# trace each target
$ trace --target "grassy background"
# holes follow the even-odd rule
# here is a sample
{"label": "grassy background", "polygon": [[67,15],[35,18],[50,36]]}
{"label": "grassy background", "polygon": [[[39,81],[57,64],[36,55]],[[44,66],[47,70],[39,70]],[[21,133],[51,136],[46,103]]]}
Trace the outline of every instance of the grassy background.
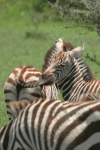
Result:
{"label": "grassy background", "polygon": [[[100,55],[100,36],[99,38],[96,32],[90,32],[87,30],[78,27],[76,28],[71,28],[67,29],[63,28],[56,28],[59,27],[63,26],[67,23],[66,22],[60,21],[56,21],[49,19],[48,19],[44,22],[39,23],[38,29],[35,28],[34,24],[29,22],[29,14],[27,8],[25,11],[26,2],[22,8],[22,3],[11,4],[7,4],[5,8],[5,1],[4,3],[0,3],[0,5],[2,9],[0,16],[0,71],[0,123],[0,127],[4,126],[8,121],[8,117],[6,113],[6,108],[4,98],[4,85],[10,74],[14,69],[20,65],[30,65],[36,67],[36,68],[41,70],[41,68],[44,62],[44,57],[47,51],[53,46],[55,42],[58,38],[62,38],[64,42],[71,42],[73,45],[78,46],[83,45],[81,44],[86,43],[85,46],[85,50],[83,54],[83,57],[88,52],[91,57],[95,54],[97,56],[97,60],[99,61]],[[94,76],[100,79],[100,67],[98,66],[94,63],[90,61],[85,60],[91,69]],[[59,99],[63,99],[62,98],[59,92]],[[53,26],[54,23],[57,27]],[[29,5],[29,6],[31,10],[31,6]],[[27,32],[28,34],[30,36],[27,36]],[[21,9],[19,7],[20,5]],[[99,73],[94,73],[97,72]]]}

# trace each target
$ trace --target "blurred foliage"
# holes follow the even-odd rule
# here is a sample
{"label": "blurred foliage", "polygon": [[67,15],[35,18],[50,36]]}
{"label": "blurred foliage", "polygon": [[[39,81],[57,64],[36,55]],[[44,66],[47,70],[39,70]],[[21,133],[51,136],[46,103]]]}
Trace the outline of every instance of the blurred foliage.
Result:
{"label": "blurred foliage", "polygon": [[[32,25],[36,28],[35,29],[36,32],[39,27],[40,23],[43,22],[48,21],[46,20],[58,21],[60,18],[57,17],[61,15],[60,14],[58,7],[57,9],[55,2],[53,8],[48,4],[46,0],[27,0],[29,1],[25,0],[7,0],[9,1],[3,0],[4,1],[0,1],[0,11],[1,9],[0,19],[2,19],[2,18],[6,20],[17,20],[17,21],[22,19],[25,20],[27,25],[31,24]],[[52,2],[54,2],[53,0]]]}
{"label": "blurred foliage", "polygon": [[56,27],[55,22],[57,21],[61,21],[62,25],[61,27],[62,29],[64,28],[68,29],[69,28],[77,27],[81,26],[83,28],[87,28],[89,32],[90,31],[96,31],[100,38],[100,0],[68,0],[64,1],[60,0],[35,0],[11,0],[4,0],[0,1],[0,11],[1,9],[0,15],[0,19],[6,20],[10,21],[11,19],[15,21],[15,20],[19,21],[19,20],[23,19],[27,25],[28,26],[32,25],[33,26],[35,30],[30,32],[29,30],[26,34],[26,37],[34,37],[34,35],[39,36],[37,31],[41,23],[47,22],[48,21],[52,21],[55,27]]}
{"label": "blurred foliage", "polygon": [[[64,28],[69,29],[67,28],[77,27],[81,26],[83,28],[87,28],[89,32],[90,31],[96,31],[99,37],[100,37],[100,0],[70,0],[63,1],[61,0],[56,0],[56,5],[57,9],[59,9],[60,14],[60,18],[64,21],[66,22],[66,27]],[[91,60],[89,61],[93,61],[96,64],[100,66],[100,62],[95,58],[97,58],[95,54],[94,54],[93,58],[92,56],[91,58],[87,52],[87,56],[86,54],[85,58]],[[52,9],[54,5],[54,4],[49,1],[48,2]],[[78,33],[81,34],[81,33],[82,32]],[[63,28],[62,26],[61,28]],[[68,23],[69,22],[71,23]]]}
{"label": "blurred foliage", "polygon": [[57,21],[61,21],[62,23],[62,29],[64,24],[66,29],[69,28],[81,26],[82,28],[86,28],[91,31],[96,31],[99,36],[100,36],[100,0],[64,0],[66,1],[58,0],[17,0],[3,0],[1,1],[0,2],[0,19],[2,19],[2,18],[9,21],[12,19],[13,20],[18,20],[16,21],[23,19],[27,25],[31,25],[34,26],[35,30],[36,33],[38,29],[40,24],[40,23],[45,22],[48,20],[53,22],[54,23]]}
{"label": "blurred foliage", "polygon": [[[88,30],[92,31],[96,31],[100,37],[100,0],[87,0],[89,1],[85,0],[65,0],[67,1],[56,0],[57,8],[58,8],[61,15],[59,16],[63,19],[61,20],[68,21],[66,20],[71,19],[72,23],[72,25],[77,26],[77,22],[79,26],[79,22],[81,26],[82,27],[88,28]],[[51,8],[54,4],[49,2],[51,6]]]}
{"label": "blurred foliage", "polygon": [[33,9],[34,10],[38,12],[43,12],[45,7],[46,7],[46,1],[44,0],[34,0],[32,1]]}
{"label": "blurred foliage", "polygon": [[49,7],[48,9],[48,5],[46,8],[45,6],[43,12],[39,13],[41,12],[36,11],[32,11],[29,13],[28,20],[28,24],[32,24],[35,28],[35,30],[37,30],[41,22],[46,22],[47,20],[51,21],[50,20],[54,21],[58,21],[59,19],[56,17],[61,14],[59,12],[57,9],[52,9],[52,11]]}

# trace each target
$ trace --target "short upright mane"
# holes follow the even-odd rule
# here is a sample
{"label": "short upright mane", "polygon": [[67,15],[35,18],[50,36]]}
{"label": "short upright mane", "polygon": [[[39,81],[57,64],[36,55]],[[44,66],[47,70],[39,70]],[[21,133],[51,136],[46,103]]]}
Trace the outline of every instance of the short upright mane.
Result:
{"label": "short upright mane", "polygon": [[42,67],[42,73],[44,71],[49,67],[51,60],[52,57],[57,51],[55,47],[56,46],[54,46],[49,49],[51,50],[48,50],[45,56],[44,61],[44,65]]}

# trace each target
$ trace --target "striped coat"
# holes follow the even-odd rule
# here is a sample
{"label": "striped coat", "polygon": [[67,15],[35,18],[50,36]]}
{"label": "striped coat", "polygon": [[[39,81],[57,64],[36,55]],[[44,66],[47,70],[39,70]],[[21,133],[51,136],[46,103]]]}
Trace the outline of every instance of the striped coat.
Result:
{"label": "striped coat", "polygon": [[[96,79],[92,74],[89,68],[83,60],[82,61],[81,54],[84,50],[84,46],[82,46],[71,50],[73,51],[63,52],[62,50],[55,54],[52,58],[50,66],[45,70],[39,80],[34,86],[35,87],[39,86],[40,85],[44,85],[48,83],[52,83],[52,82],[56,83],[61,92],[64,99],[64,100],[71,101],[80,101],[93,100],[100,99],[100,80]],[[26,86],[28,85],[27,83]],[[32,86],[32,83],[31,84]]]}
{"label": "striped coat", "polygon": [[16,119],[12,120],[5,126],[0,130],[0,150],[54,150],[99,150],[100,148],[100,101],[75,102],[71,102],[69,103],[65,101],[63,102],[59,100],[51,100],[40,98],[40,99],[32,104],[28,105],[25,109],[21,111],[19,115]]}
{"label": "striped coat", "polygon": [[41,96],[45,98],[46,96],[49,99],[57,99],[57,91],[56,86],[52,84],[53,85],[42,86],[44,87],[28,88],[24,88],[23,84],[29,82],[33,81],[34,83],[38,81],[40,76],[41,76],[42,72],[38,70],[32,66],[20,66],[16,68],[15,67],[15,71],[14,69],[13,71],[10,75],[8,79],[5,83],[4,88],[5,101],[7,109],[7,112],[9,119],[13,119],[14,118],[13,115],[10,110],[10,103],[13,101],[24,101],[26,102],[27,100],[27,104],[31,102],[29,101],[34,101],[39,99]]}

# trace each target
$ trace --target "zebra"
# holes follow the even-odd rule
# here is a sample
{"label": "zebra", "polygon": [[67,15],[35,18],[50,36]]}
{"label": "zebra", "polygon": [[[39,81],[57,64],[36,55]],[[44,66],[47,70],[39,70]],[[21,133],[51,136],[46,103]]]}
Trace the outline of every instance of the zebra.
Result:
{"label": "zebra", "polygon": [[[39,87],[35,88],[24,88],[24,84],[29,83],[31,84],[31,82],[34,83],[38,81],[40,76],[42,75],[42,72],[48,68],[51,62],[51,59],[53,55],[62,49],[62,43],[63,45],[63,50],[66,51],[72,50],[75,47],[72,44],[68,42],[64,43],[63,42],[61,38],[60,38],[55,42],[55,46],[48,50],[46,55],[45,56],[44,61],[44,65],[42,67],[42,71],[41,71],[37,69],[32,66],[28,66],[22,65],[24,66],[19,66],[13,70],[9,77],[5,83],[4,87],[4,91],[5,101],[7,109],[7,113],[9,118],[9,120],[14,119],[14,117],[10,110],[10,103],[13,101],[25,101],[27,104],[34,100],[34,101],[39,99],[41,96],[46,97],[50,99],[58,99],[58,96],[57,85],[53,84]],[[23,107],[24,109],[24,106]]]}
{"label": "zebra", "polygon": [[29,82],[34,81],[34,83],[38,81],[40,76],[41,76],[42,72],[34,67],[32,66],[20,66],[16,68],[15,68],[11,74],[10,75],[8,79],[5,83],[4,88],[5,101],[7,109],[7,113],[9,118],[9,120],[14,119],[14,117],[12,113],[11,114],[10,103],[13,101],[25,101],[28,105],[32,101],[38,100],[41,96],[45,98],[46,96],[49,99],[58,99],[58,94],[56,86],[52,84],[50,85],[37,87],[35,88],[24,88],[23,84]]}
{"label": "zebra", "polygon": [[30,84],[26,84],[26,86],[32,86],[36,87],[40,85],[44,85],[48,83],[56,83],[58,88],[59,88],[64,99],[64,100],[71,101],[80,101],[93,100],[100,99],[100,80],[99,80],[93,76],[89,68],[83,60],[82,61],[81,54],[84,50],[84,45],[80,47],[78,47],[70,51],[65,52],[61,50],[62,51],[57,52],[52,58],[50,66],[43,72],[38,82],[34,84],[35,83],[28,85]]}
{"label": "zebra", "polygon": [[[19,114],[15,119],[10,121],[9,123],[0,129],[0,150],[54,150],[99,150],[100,148],[100,101],[94,101],[76,102],[70,102],[58,100],[50,100],[46,98],[41,97],[38,101],[34,101],[33,103],[26,106]],[[19,102],[14,102],[17,103]]]}

